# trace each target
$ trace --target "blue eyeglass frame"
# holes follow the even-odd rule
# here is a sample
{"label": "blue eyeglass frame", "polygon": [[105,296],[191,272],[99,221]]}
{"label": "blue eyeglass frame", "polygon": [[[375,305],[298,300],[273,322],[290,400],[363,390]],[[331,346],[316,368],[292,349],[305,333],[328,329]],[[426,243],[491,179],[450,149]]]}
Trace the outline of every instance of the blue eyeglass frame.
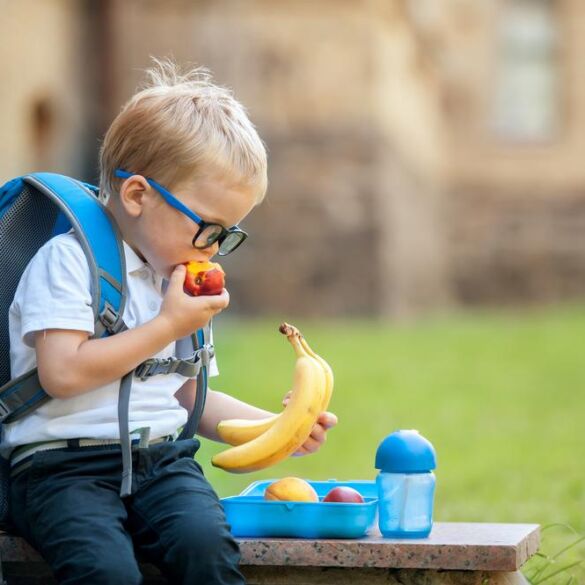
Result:
{"label": "blue eyeglass frame", "polygon": [[[192,211],[164,187],[154,180],[148,177],[143,177],[163,198],[169,205],[188,217],[197,224],[199,228],[192,241],[193,247],[197,249],[204,249],[211,246],[216,242],[220,243],[218,253],[221,257],[227,255],[239,247],[249,235],[237,225],[227,228],[219,224],[211,222],[207,222]],[[195,243],[200,234],[209,226],[218,226],[221,230],[215,239],[211,242],[204,246],[195,246]],[[230,234],[238,234],[239,239],[235,246],[226,252],[222,253],[221,247],[223,243]],[[137,173],[131,173],[122,169],[117,169],[113,172],[116,177],[126,179],[139,174]]]}

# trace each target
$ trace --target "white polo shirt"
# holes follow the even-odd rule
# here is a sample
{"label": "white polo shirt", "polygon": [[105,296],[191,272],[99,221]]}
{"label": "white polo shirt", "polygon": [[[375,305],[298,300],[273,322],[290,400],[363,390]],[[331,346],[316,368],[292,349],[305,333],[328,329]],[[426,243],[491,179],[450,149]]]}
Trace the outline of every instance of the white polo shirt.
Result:
{"label": "white polo shirt", "polygon": [[[53,238],[40,248],[23,273],[9,311],[9,322],[11,373],[14,378],[37,366],[34,347],[34,332],[49,329],[71,329],[94,333],[94,319],[91,306],[90,271],[85,255],[73,231]],[[117,408],[120,379],[86,393],[66,399],[52,399],[23,419],[3,426],[2,452],[6,453],[11,449],[22,444],[73,438],[119,439]],[[180,406],[174,395],[188,378],[178,374],[154,376],[144,381],[134,378],[131,392],[129,413],[130,431],[150,426],[152,439],[175,433],[187,421],[187,411]],[[145,323],[158,315],[163,297],[161,291],[162,279],[124,242],[128,293],[123,319],[130,329]],[[152,357],[165,358],[174,355],[175,347],[174,342]],[[215,358],[210,365],[209,376],[219,375]]]}

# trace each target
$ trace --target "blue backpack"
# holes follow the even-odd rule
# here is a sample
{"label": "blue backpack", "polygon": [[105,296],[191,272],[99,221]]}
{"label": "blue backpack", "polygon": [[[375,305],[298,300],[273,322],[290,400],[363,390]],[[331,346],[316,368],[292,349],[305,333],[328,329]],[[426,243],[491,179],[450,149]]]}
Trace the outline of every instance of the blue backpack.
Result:
{"label": "blue backpack", "polygon": [[[94,338],[109,336],[127,329],[122,318],[126,297],[126,273],[122,240],[117,227],[106,208],[99,200],[97,187],[64,176],[51,173],[35,173],[12,180],[0,188],[0,276],[2,284],[0,288],[0,424],[12,422],[28,414],[50,399],[40,385],[36,368],[11,380],[9,345],[8,311],[23,271],[38,249],[51,238],[73,228],[85,253],[90,269],[95,331]],[[207,368],[214,350],[209,341],[209,326],[193,335],[177,342],[177,357],[146,360],[121,380],[118,408],[123,465],[122,497],[131,493],[132,461],[128,422],[128,410],[132,379],[136,376],[143,380],[153,375],[175,373],[197,378],[196,402],[192,413],[179,435],[179,439],[192,437],[195,433],[204,405],[207,388]],[[10,462],[0,456],[0,528],[9,527],[8,495]]]}

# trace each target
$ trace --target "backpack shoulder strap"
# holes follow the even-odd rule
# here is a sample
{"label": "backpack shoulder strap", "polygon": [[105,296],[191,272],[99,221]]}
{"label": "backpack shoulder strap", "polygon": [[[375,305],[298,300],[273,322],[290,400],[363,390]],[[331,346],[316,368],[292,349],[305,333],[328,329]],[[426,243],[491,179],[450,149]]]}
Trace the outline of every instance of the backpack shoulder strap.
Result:
{"label": "backpack shoulder strap", "polygon": [[[38,232],[33,243],[27,242],[29,250],[19,258],[20,265],[5,296],[7,301],[11,299],[23,269],[38,247],[54,236],[74,228],[89,265],[91,277],[92,306],[95,322],[95,338],[117,333],[125,328],[122,318],[126,295],[125,260],[122,240],[117,227],[106,208],[96,197],[95,189],[71,178],[53,173],[34,173],[11,181],[0,188],[0,219],[2,231],[6,231],[6,245],[11,243],[18,248],[17,240],[23,226],[28,226],[30,217],[36,216],[35,228]],[[27,414],[45,402],[49,398],[40,387],[36,368],[12,380],[6,372],[0,383],[5,382],[0,388],[0,422],[11,422]],[[41,201],[47,201],[54,211],[44,213],[40,220],[38,206]],[[2,323],[3,337],[7,337],[7,321]],[[14,272],[13,258],[8,260]],[[29,239],[25,233],[20,238]]]}
{"label": "backpack shoulder strap", "polygon": [[201,366],[197,376],[197,383],[195,402],[193,409],[178,439],[183,439],[192,438],[196,432],[204,409],[208,387],[208,376],[210,359],[213,355],[213,348],[210,343],[210,323],[205,328],[198,330],[196,335],[191,335],[196,350],[202,350],[201,362]]}
{"label": "backpack shoulder strap", "polygon": [[96,325],[95,338],[116,333],[124,328],[122,318],[126,297],[126,279],[125,260],[122,239],[116,224],[107,209],[87,186],[80,182],[65,176],[52,173],[35,173],[24,177],[24,181],[43,193],[58,205],[70,224],[74,229],[84,251],[90,268],[92,289],[92,305]]}
{"label": "backpack shoulder strap", "polygon": [[[140,379],[145,379],[153,375],[172,373],[179,370],[174,366],[185,364],[185,370],[181,372],[185,375],[196,375],[196,394],[194,407],[178,438],[180,440],[192,438],[195,434],[203,412],[207,393],[208,377],[208,367],[213,354],[213,347],[210,343],[210,323],[205,328],[198,330],[196,334],[177,340],[177,354],[182,357],[162,360],[152,359],[138,366],[136,370],[125,375],[121,380],[118,404],[118,416],[123,467],[120,497],[130,496],[132,492],[132,459],[129,424],[129,403],[133,376],[137,375]],[[147,363],[147,369],[142,368]]]}

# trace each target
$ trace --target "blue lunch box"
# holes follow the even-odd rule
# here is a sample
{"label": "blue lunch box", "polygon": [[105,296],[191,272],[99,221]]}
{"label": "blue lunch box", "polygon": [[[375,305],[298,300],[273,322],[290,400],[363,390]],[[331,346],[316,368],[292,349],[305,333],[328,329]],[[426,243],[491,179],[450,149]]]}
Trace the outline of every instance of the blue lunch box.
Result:
{"label": "blue lunch box", "polygon": [[318,494],[320,501],[333,487],[344,486],[355,488],[364,498],[364,503],[316,502],[286,502],[265,500],[263,495],[267,486],[277,480],[264,480],[252,483],[237,496],[222,498],[221,501],[234,536],[241,537],[285,537],[308,538],[359,538],[364,536],[375,522],[377,511],[377,487],[375,481],[339,481],[335,480],[321,481],[308,481]]}

